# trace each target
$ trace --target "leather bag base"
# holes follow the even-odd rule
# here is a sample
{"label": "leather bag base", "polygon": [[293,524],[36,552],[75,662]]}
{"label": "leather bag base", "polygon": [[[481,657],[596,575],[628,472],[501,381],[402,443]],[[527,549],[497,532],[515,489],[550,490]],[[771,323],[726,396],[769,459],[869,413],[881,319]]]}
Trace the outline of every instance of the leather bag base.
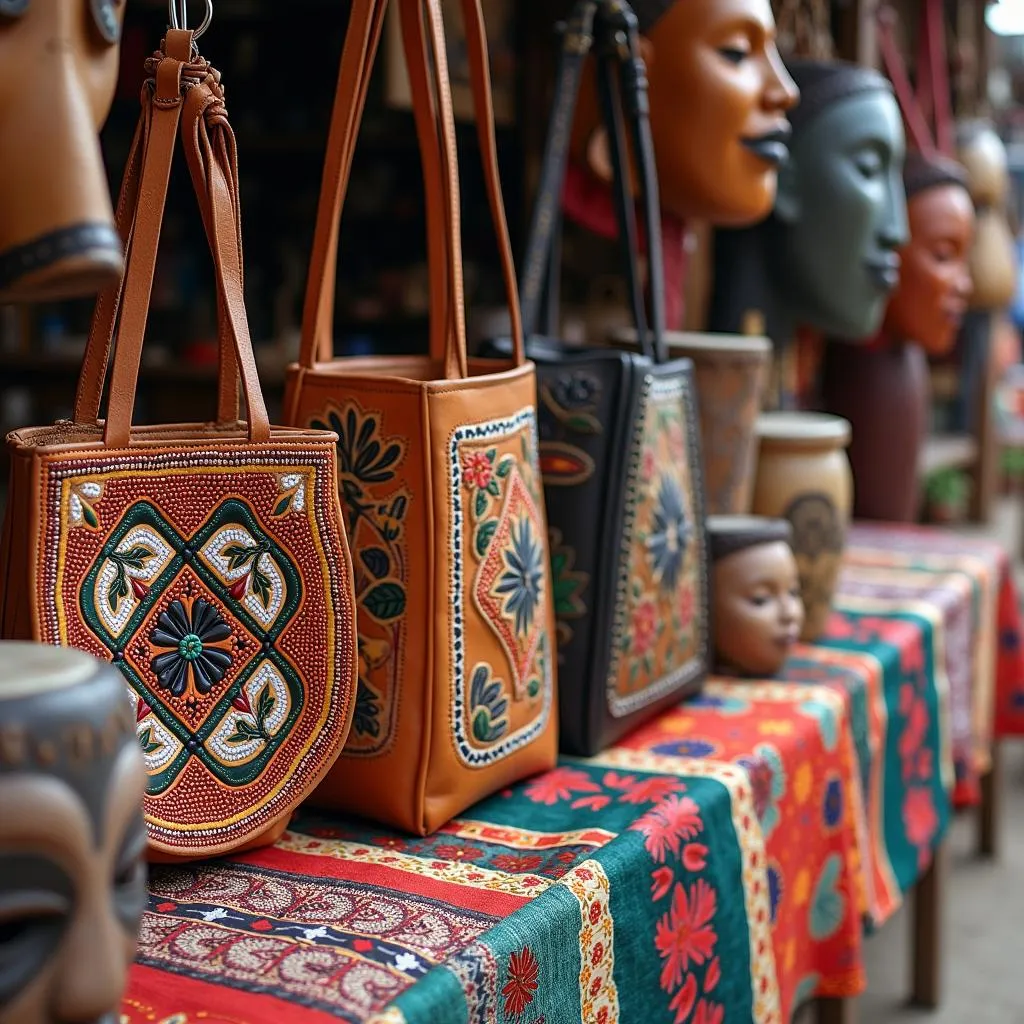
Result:
{"label": "leather bag base", "polygon": [[126,678],[148,774],[145,813],[152,850],[171,859],[208,856],[274,840],[292,811],[332,764],[348,733],[355,690],[355,645],[351,570],[337,502],[334,435],[275,427],[268,442],[250,441],[243,425],[195,424],[133,428],[129,448],[103,448],[100,427],[67,424],[17,431],[8,437],[12,485],[0,559],[0,624],[3,636],[76,647],[119,665]]}
{"label": "leather bag base", "polygon": [[470,377],[460,380],[423,380],[440,368],[426,357],[388,360],[349,359],[289,370],[286,404],[291,421],[334,430],[339,436],[339,484],[354,563],[360,676],[353,727],[341,758],[311,799],[311,803],[362,815],[416,834],[431,833],[475,802],[528,775],[553,767],[557,753],[553,602],[544,539],[546,531],[537,452],[534,367],[471,360]]}

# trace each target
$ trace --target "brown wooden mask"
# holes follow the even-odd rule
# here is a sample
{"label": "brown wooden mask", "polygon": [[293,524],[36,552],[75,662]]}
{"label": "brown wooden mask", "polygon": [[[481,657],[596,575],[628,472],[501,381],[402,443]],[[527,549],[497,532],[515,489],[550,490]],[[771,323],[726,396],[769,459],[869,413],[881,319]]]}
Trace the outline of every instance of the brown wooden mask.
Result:
{"label": "brown wooden mask", "polygon": [[891,339],[916,342],[930,355],[944,355],[952,349],[972,291],[972,281],[968,262],[975,225],[974,206],[966,187],[966,177],[957,165],[938,157],[925,158],[913,153],[908,159],[905,176],[910,240],[900,251],[900,281],[887,307],[883,330]]}
{"label": "brown wooden mask", "polygon": [[[644,32],[642,50],[649,78],[650,115],[663,208],[679,217],[699,219],[718,225],[743,225],[757,222],[771,210],[775,194],[777,169],[786,156],[789,126],[784,114],[797,101],[797,89],[780,60],[775,41],[775,22],[768,0],[683,0],[673,3],[657,3],[658,17],[640,21]],[[608,177],[593,75],[583,83],[573,137],[576,160],[585,160],[599,177]]]}
{"label": "brown wooden mask", "polygon": [[146,900],[145,867],[146,831],[141,808],[146,778],[123,678],[117,670],[78,651],[35,644],[0,643],[0,1024],[114,1024]]}
{"label": "brown wooden mask", "polygon": [[0,287],[0,302],[49,300],[91,294],[116,281],[123,270],[122,246],[114,225],[97,133],[109,110],[116,81],[124,0],[0,0]]}

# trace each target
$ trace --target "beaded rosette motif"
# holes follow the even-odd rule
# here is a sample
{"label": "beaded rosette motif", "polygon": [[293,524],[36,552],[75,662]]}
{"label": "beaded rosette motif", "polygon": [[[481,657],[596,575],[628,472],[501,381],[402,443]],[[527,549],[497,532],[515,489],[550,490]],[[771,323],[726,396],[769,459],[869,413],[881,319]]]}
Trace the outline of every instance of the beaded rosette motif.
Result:
{"label": "beaded rosette motif", "polygon": [[337,510],[333,445],[306,442],[248,447],[243,466],[236,450],[164,448],[41,456],[44,478],[43,539],[36,569],[40,640],[79,648],[118,664],[127,680],[148,775],[145,809],[151,839],[160,848],[184,854],[217,852],[256,837],[298,804],[337,757],[348,733],[354,699],[355,641],[351,569]]}

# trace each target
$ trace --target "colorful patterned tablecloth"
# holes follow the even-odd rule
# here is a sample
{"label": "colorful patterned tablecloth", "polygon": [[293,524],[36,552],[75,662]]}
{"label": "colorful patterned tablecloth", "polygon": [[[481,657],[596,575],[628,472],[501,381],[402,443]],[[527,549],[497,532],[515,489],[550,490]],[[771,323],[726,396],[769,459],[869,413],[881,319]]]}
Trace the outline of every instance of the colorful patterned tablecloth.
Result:
{"label": "colorful patterned tablecloth", "polygon": [[787,1022],[796,1006],[814,995],[851,996],[864,989],[863,929],[886,921],[925,868],[948,826],[954,765],[965,780],[984,768],[985,731],[975,677],[995,660],[979,648],[994,642],[1001,578],[998,558],[961,542],[941,560],[942,534],[918,551],[924,533],[907,534],[908,546],[886,541],[890,532],[858,528],[827,635],[817,646],[800,646],[782,673],[787,683],[710,681],[701,696],[666,713],[594,760],[564,759],[555,770],[492,796],[430,838],[409,838],[376,826],[302,812],[276,847],[213,864],[153,869],[150,903],[123,1011],[129,1024],[173,1019],[176,1024],[326,1024],[329,1019],[387,1024],[554,1024]]}

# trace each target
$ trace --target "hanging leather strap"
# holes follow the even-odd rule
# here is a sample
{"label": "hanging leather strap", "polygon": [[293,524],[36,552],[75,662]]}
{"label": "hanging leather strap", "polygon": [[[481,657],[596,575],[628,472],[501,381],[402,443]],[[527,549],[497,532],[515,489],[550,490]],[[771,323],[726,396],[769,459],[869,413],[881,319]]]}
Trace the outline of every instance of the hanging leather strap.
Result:
{"label": "hanging leather strap", "polygon": [[[631,291],[638,333],[645,352],[658,363],[666,362],[668,355],[665,328],[664,274],[659,191],[650,121],[648,84],[645,65],[640,54],[638,21],[632,10],[623,3],[613,2],[608,5],[602,46],[612,48],[616,58],[608,67],[604,79],[608,86],[605,90],[613,149],[619,152],[617,177],[620,181],[617,204],[621,232],[628,242],[627,279]],[[643,290],[634,256],[637,251],[632,192],[629,187],[628,153],[623,122],[629,127],[637,171],[640,177],[639,189],[643,208],[649,289],[649,339],[645,332]],[[627,106],[625,118],[615,112],[617,94]],[[610,86],[617,67],[620,80],[618,94]]]}
{"label": "hanging leather strap", "polygon": [[[102,394],[122,302],[127,274],[116,285],[100,294],[94,310],[75,401],[74,420],[79,423],[94,423],[99,419]],[[132,236],[136,220],[142,160],[148,142],[153,112],[151,81],[143,86],[142,110],[127,162],[115,215],[116,224],[125,246],[127,263],[130,256]],[[237,422],[239,415],[239,381],[230,329],[226,321],[222,298],[218,293],[218,328],[219,352],[217,423],[226,424]],[[211,230],[206,223],[207,235]]]}
{"label": "hanging leather strap", "polygon": [[[497,150],[492,87],[486,30],[480,0],[461,0],[478,144],[483,164],[484,177],[492,221],[498,246],[503,280],[509,312],[514,361],[517,366],[525,363],[525,354],[518,286],[501,184]],[[433,334],[431,355],[438,359],[439,352],[433,349]]]}
{"label": "hanging leather strap", "polygon": [[[664,286],[658,189],[649,119],[646,72],[639,50],[639,28],[631,8],[617,0],[579,0],[564,30],[558,77],[537,198],[529,234],[521,290],[524,329],[528,338],[533,334],[543,313],[551,325],[556,317],[558,267],[553,265],[556,232],[560,226],[560,199],[568,158],[570,134],[586,56],[594,49],[598,60],[598,89],[613,162],[613,188],[622,252],[638,336],[645,353],[659,363],[668,357],[664,336]],[[636,262],[637,234],[628,155],[627,131],[632,142],[643,207],[650,300],[650,331]]]}
{"label": "hanging leather strap", "polygon": [[[561,192],[568,160],[570,135],[586,58],[592,47],[597,0],[580,0],[573,8],[563,31],[557,80],[541,168],[541,176],[529,230],[520,288],[523,331],[528,339],[536,333],[540,315],[544,288],[552,255],[552,244],[556,228],[560,225]],[[549,300],[549,309],[554,310]]]}
{"label": "hanging leather strap", "polygon": [[[222,358],[219,379],[223,407],[230,380],[237,382],[240,373],[248,411],[248,435],[254,441],[268,440],[270,432],[247,327],[242,290],[242,257],[234,138],[226,119],[218,77],[205,61],[192,59],[192,32],[168,30],[162,54],[148,63],[153,77],[143,95],[145,129],[139,134],[138,159],[130,159],[122,192],[121,224],[130,224],[126,270],[119,301],[106,305],[94,321],[92,358],[85,361],[79,383],[79,409],[98,414],[110,338],[105,317],[119,317],[103,443],[114,448],[130,444],[131,421],[168,184],[179,127],[185,114],[182,135],[191,168],[203,167],[200,175],[193,169],[193,179],[214,257],[219,308],[224,322],[222,349],[230,343],[231,358]],[[128,211],[134,191],[134,210]]]}
{"label": "hanging leather strap", "polygon": [[[432,278],[431,295],[440,297],[442,287],[445,301],[431,309],[431,317],[451,327],[445,330],[445,376],[453,380],[467,376],[457,164],[453,115],[443,29],[439,0],[426,0],[422,36],[430,41],[432,53],[410,44],[416,32],[403,32],[415,110],[418,103],[417,128],[426,183],[428,210],[442,211],[442,221],[432,214],[427,222],[434,239],[427,246],[435,263],[443,244],[445,275]],[[356,139],[365,104],[364,74],[367,80],[377,52],[388,0],[354,0],[342,57],[330,127],[304,311],[300,366],[311,369],[316,359],[329,360],[333,350],[333,294],[340,222]],[[424,0],[401,0],[400,13],[415,24],[421,13],[412,6]],[[435,126],[437,143],[430,146],[430,133],[424,128],[431,119]]]}

